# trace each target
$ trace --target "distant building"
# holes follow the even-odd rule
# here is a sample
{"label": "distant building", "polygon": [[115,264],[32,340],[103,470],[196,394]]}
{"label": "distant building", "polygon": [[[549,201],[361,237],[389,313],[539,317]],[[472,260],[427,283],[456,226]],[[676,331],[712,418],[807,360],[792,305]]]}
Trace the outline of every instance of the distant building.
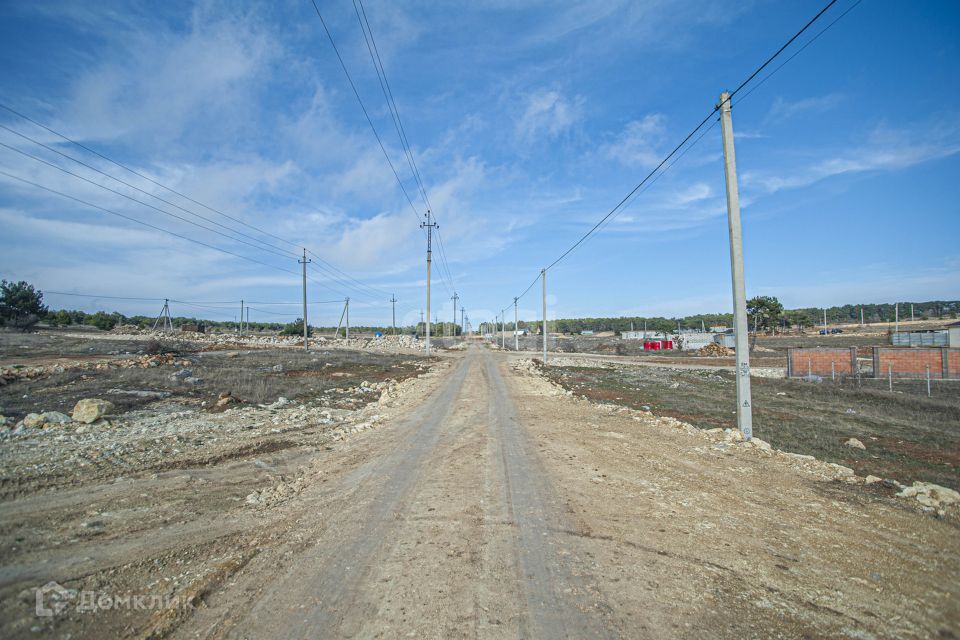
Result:
{"label": "distant building", "polygon": [[[925,347],[948,346],[949,337],[948,334],[949,330],[922,330],[920,331],[896,332],[891,334],[891,344],[894,346],[923,346]],[[960,336],[958,336],[958,344],[960,344]]]}
{"label": "distant building", "polygon": [[582,330],[580,333],[580,335],[593,335],[594,333],[594,331],[590,330]]}
{"label": "distant building", "polygon": [[521,328],[514,331],[514,335],[519,336],[524,336],[528,335],[529,331],[529,329],[525,328]]}
{"label": "distant building", "polygon": [[947,325],[948,337],[948,346],[952,348],[960,348],[960,321]]}
{"label": "distant building", "polygon": [[722,346],[728,348],[735,348],[735,337],[732,329],[729,329],[724,332],[715,335],[713,341]]}

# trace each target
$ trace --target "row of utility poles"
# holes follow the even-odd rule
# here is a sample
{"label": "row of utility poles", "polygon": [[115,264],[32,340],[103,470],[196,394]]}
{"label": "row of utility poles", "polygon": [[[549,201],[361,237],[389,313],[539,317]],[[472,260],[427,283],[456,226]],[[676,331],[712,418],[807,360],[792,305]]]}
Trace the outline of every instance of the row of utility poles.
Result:
{"label": "row of utility poles", "polygon": [[[731,98],[729,92],[722,92],[717,108],[720,114],[728,220],[733,307],[734,314],[736,411],[738,427],[746,439],[752,439],[752,404],[748,336],[748,318],[746,310],[742,235],[732,119]],[[543,364],[547,365],[547,292],[546,269],[542,269],[540,273],[542,288],[542,346]],[[514,298],[515,320],[514,324],[515,348],[519,351],[517,303],[519,298]],[[505,324],[501,324],[501,346],[505,346]],[[502,323],[504,311],[498,316]],[[496,329],[497,318],[492,323]]]}

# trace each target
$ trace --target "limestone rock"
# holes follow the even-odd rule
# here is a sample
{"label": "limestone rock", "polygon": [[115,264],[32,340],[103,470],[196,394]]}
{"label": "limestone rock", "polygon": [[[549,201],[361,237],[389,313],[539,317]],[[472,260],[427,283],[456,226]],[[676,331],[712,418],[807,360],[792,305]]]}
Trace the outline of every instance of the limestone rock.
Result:
{"label": "limestone rock", "polygon": [[81,399],[75,406],[73,412],[73,421],[90,424],[110,413],[115,412],[115,406],[111,402],[100,399]]}
{"label": "limestone rock", "polygon": [[862,450],[866,450],[866,447],[863,442],[856,438],[849,438],[843,445],[849,448],[853,448]]}
{"label": "limestone rock", "polygon": [[22,420],[24,427],[29,428],[41,428],[45,424],[46,420],[41,414],[33,413],[28,413]]}
{"label": "limestone rock", "polygon": [[61,412],[52,411],[43,413],[42,416],[48,425],[61,425],[71,423],[71,417]]}

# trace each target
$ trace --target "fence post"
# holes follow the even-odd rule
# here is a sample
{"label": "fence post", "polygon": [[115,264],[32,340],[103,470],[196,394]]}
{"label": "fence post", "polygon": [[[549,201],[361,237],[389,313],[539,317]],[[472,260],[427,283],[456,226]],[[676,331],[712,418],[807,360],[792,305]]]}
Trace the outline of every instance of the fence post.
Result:
{"label": "fence post", "polygon": [[879,378],[880,372],[880,364],[879,347],[873,347],[873,378]]}
{"label": "fence post", "polygon": [[831,377],[834,382],[836,379],[835,361],[831,361]]}
{"label": "fence post", "polygon": [[812,375],[812,363],[810,358],[808,358],[808,377],[809,379]]}
{"label": "fence post", "polygon": [[892,364],[888,362],[888,377],[889,389],[892,393],[893,390],[892,379]]}
{"label": "fence post", "polygon": [[931,398],[931,374],[930,365],[926,365],[926,374],[927,396]]}
{"label": "fence post", "polygon": [[794,374],[793,371],[793,363],[794,347],[788,347],[787,352],[787,378],[792,378]]}
{"label": "fence post", "polygon": [[859,375],[859,366],[857,356],[857,347],[850,347],[851,359],[851,375]]}
{"label": "fence post", "polygon": [[949,372],[949,347],[941,347],[941,366],[942,368],[941,379],[947,379],[950,377]]}

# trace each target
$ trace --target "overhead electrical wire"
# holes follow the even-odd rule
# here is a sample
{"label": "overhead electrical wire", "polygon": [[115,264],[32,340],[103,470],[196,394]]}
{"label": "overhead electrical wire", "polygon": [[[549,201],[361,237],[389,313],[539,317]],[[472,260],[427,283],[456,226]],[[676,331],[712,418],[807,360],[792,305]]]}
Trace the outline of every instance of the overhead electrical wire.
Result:
{"label": "overhead electrical wire", "polygon": [[[417,165],[390,86],[362,2],[354,2],[354,9],[385,100],[409,167],[427,212],[435,218],[421,174]],[[341,67],[382,152],[393,172],[398,184],[420,223],[420,216],[395,166],[392,161],[365,105],[315,0],[311,0]],[[448,266],[446,276],[441,268],[441,280],[449,276],[450,282],[444,285],[450,292],[456,289]],[[441,263],[447,260],[441,249]]]}
{"label": "overhead electrical wire", "polygon": [[[255,242],[292,256],[294,255],[288,250],[266,242],[255,237],[213,220],[183,207],[100,170],[93,166],[69,155],[33,138],[8,127],[0,123],[0,128],[85,167],[99,174],[164,203],[188,214],[196,217],[236,234],[247,238]],[[5,144],[1,143],[7,148],[22,153],[24,152]]]}
{"label": "overhead electrical wire", "polygon": [[[421,196],[428,211],[434,213],[422,175],[417,164],[394,96],[362,0],[353,0],[354,8],[376,73],[402,147],[412,174],[417,183]],[[437,230],[439,251],[442,265],[441,274],[441,279],[446,277],[449,284],[447,288],[448,292],[456,291],[456,286],[439,233],[439,226]]]}
{"label": "overhead electrical wire", "polygon": [[[605,215],[556,259],[544,269],[548,271],[558,264],[592,235],[599,230],[604,223],[612,217],[634,197],[644,186],[651,182],[654,177],[714,116],[720,109],[723,104],[717,104],[710,113],[699,122],[683,139],[680,143],[676,146],[625,196]],[[770,56],[731,92],[727,99],[732,102],[733,98],[750,82],[755,78],[835,4],[838,0],[831,0],[824,7],[774,53]],[[539,275],[518,298],[527,293],[538,280]],[[823,33],[815,35],[814,40]],[[777,72],[778,68],[769,75]]]}
{"label": "overhead electrical wire", "polygon": [[342,69],[347,79],[382,152],[390,167],[405,197],[419,224],[421,222],[420,215],[408,193],[393,163],[390,158],[367,110],[328,27],[317,5],[315,0],[311,0],[329,41],[334,51]]}
{"label": "overhead electrical wire", "polygon": [[[257,232],[293,246],[300,247],[300,244],[276,235],[228,214],[195,199],[156,180],[81,143],[22,113],[5,104],[0,101],[0,108],[52,134],[65,141],[78,147],[161,188],[221,216]],[[93,166],[32,138],[7,126],[0,124],[2,128],[14,134],[84,166],[102,175],[143,193],[192,215],[202,219],[236,234],[241,235],[276,250],[287,251],[266,242],[210,219],[133,185],[110,174],[102,171]],[[12,150],[69,173],[66,169],[29,155],[18,149],[5,145]],[[296,256],[291,253],[282,256],[288,258]],[[90,182],[85,177],[70,174]],[[114,192],[125,197],[130,197],[118,192]],[[244,242],[238,239],[231,238],[236,241]],[[140,203],[146,206],[152,206],[145,203]],[[185,220],[193,225],[192,221]],[[347,285],[347,289],[353,288]],[[327,262],[328,266],[334,267]],[[96,185],[105,188],[103,185]]]}
{"label": "overhead electrical wire", "polygon": [[259,250],[286,258],[290,256],[254,243],[230,236],[214,228],[206,226],[176,214],[167,211],[126,194],[96,182],[78,174],[72,172],[60,166],[0,141],[0,146],[15,152],[33,160],[58,170],[66,174],[136,203],[161,213],[236,242],[244,244]]}
{"label": "overhead electrical wire", "polygon": [[174,232],[95,204],[46,186],[10,173],[0,170],[1,175],[76,202],[83,205],[133,222],[141,225],[176,237],[250,262],[295,275],[299,275],[294,271],[280,267],[200,241],[178,233]]}

